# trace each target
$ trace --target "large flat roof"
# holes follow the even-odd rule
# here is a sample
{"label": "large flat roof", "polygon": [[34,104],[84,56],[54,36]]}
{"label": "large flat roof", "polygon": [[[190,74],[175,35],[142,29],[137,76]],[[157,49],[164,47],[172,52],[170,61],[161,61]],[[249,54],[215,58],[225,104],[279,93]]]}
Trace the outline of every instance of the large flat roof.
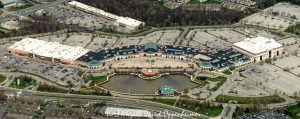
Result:
{"label": "large flat roof", "polygon": [[234,44],[234,46],[238,47],[247,51],[251,53],[256,54],[267,51],[277,48],[282,47],[282,44],[278,43],[273,39],[271,39],[259,36],[260,37],[250,38],[246,38],[245,40]]}
{"label": "large flat roof", "polygon": [[105,111],[105,113],[106,115],[117,116],[135,117],[144,117],[151,118],[152,116],[151,112],[147,111],[148,110],[133,109],[121,108],[111,107],[107,107]]}
{"label": "large flat roof", "polygon": [[31,53],[42,56],[46,57],[50,57],[65,60],[71,60],[73,61],[80,57],[90,51],[79,46],[70,46],[61,44],[57,42],[48,42],[46,41],[29,38],[24,38],[24,39],[18,42],[17,42],[8,48],[10,50],[22,51],[23,52]]}
{"label": "large flat roof", "polygon": [[69,5],[75,6],[82,9],[86,10],[86,11],[101,15],[114,19],[118,19],[119,17],[119,16],[106,12],[103,10],[90,6],[87,5],[76,1],[72,1],[68,3],[70,4]]}
{"label": "large flat roof", "polygon": [[0,3],[1,1],[4,6],[16,3],[21,2],[23,1],[21,0],[0,0]]}

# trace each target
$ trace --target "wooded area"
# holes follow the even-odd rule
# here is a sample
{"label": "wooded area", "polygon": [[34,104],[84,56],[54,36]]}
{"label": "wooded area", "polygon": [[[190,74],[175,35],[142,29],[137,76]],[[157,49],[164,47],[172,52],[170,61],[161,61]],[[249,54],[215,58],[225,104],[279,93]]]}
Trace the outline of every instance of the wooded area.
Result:
{"label": "wooded area", "polygon": [[[241,19],[246,16],[247,11],[240,11],[242,12],[230,10],[223,8],[219,11],[214,11],[192,10],[186,10],[180,7],[176,9],[169,9],[156,2],[153,0],[76,0],[88,5],[96,7],[106,11],[112,13],[122,16],[126,16],[143,21],[148,25],[156,27],[174,26],[195,25],[211,25],[228,24],[232,23],[237,22]],[[259,9],[263,9],[270,6],[282,1],[285,1],[300,5],[300,0],[255,0]],[[250,14],[256,11],[251,10]]]}
{"label": "wooded area", "polygon": [[228,24],[236,22],[245,16],[245,13],[231,10],[224,9],[220,11],[213,11],[191,10],[185,10],[182,8],[173,9],[169,9],[165,7],[150,0],[76,0],[88,5],[96,7],[106,11],[112,13],[122,16],[125,16],[140,20],[144,22],[148,25],[158,27],[170,26],[174,26],[179,25],[179,26],[188,25],[209,25],[224,24]]}
{"label": "wooded area", "polygon": [[257,3],[259,9],[264,9],[273,5],[274,5],[279,2],[291,2],[291,3],[296,5],[300,5],[300,0],[255,0]]}

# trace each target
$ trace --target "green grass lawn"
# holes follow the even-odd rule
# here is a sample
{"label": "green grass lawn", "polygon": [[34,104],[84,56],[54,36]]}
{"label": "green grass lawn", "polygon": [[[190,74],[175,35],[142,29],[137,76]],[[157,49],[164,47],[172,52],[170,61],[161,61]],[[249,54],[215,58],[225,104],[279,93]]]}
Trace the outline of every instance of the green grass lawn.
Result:
{"label": "green grass lawn", "polygon": [[288,27],[285,31],[291,33],[298,35],[300,35],[300,23],[297,23],[296,25]]}
{"label": "green grass lawn", "polygon": [[16,11],[24,9],[29,8],[33,6],[34,6],[34,5],[30,3],[26,3],[25,5],[19,7],[13,8],[8,9],[11,11]]}
{"label": "green grass lawn", "polygon": [[23,89],[27,87],[36,83],[37,81],[31,78],[32,77],[27,77],[23,76],[25,77],[17,77],[20,79],[20,83],[18,86],[16,82],[18,81],[17,80],[16,78],[15,81],[10,84],[9,87],[20,89]]}
{"label": "green grass lawn", "polygon": [[160,103],[165,104],[172,106],[175,104],[176,100],[177,99],[144,99],[146,100]]}
{"label": "green grass lawn", "polygon": [[40,78],[51,82],[56,84],[57,85],[67,88],[71,88],[68,86],[62,85],[51,80],[37,74],[32,73],[28,72],[20,71],[17,70],[12,72],[17,72],[25,74],[29,74]]}
{"label": "green grass lawn", "polygon": [[[200,114],[211,117],[215,117],[221,114],[221,113],[223,109],[223,107],[219,106],[221,107],[207,107],[199,106],[200,108],[196,111],[193,109],[195,108],[182,107],[184,106],[179,105],[180,99],[176,104],[175,106],[181,108],[195,112],[199,113]],[[165,104],[172,106],[175,104],[176,100],[177,99],[160,99],[155,98],[151,99],[144,99],[146,100],[155,102]]]}
{"label": "green grass lawn", "polygon": [[220,76],[219,77],[213,78],[208,78],[207,80],[215,82],[218,82],[215,87],[212,88],[212,91],[216,91],[217,90],[226,82],[227,78],[228,77]]}
{"label": "green grass lawn", "polygon": [[285,37],[286,35],[282,32],[271,32],[274,34],[280,37]]}
{"label": "green grass lawn", "polygon": [[39,84],[37,90],[39,91],[46,92],[61,93],[66,93],[69,91],[66,89],[64,89],[56,87],[51,85],[45,84]]}
{"label": "green grass lawn", "polygon": [[40,1],[32,0],[30,1],[36,4],[41,4],[41,2]]}
{"label": "green grass lawn", "polygon": [[198,77],[194,77],[193,81],[195,82],[193,83],[196,83],[200,85],[204,85],[208,83],[208,82],[204,80],[200,80],[196,78]]}
{"label": "green grass lawn", "polygon": [[79,69],[78,76],[80,76],[81,77],[85,72],[86,71],[80,70]]}
{"label": "green grass lawn", "polygon": [[109,28],[103,27],[101,28],[99,28],[98,31],[105,32],[105,33],[118,34],[125,34],[123,33]]}
{"label": "green grass lawn", "polygon": [[105,90],[102,89],[96,86],[92,86],[94,87],[82,88],[81,88],[79,92],[71,92],[75,94],[90,95],[99,95],[106,96],[110,96],[111,94]]}
{"label": "green grass lawn", "polygon": [[233,73],[229,70],[226,70],[222,72],[227,75],[231,75]]}
{"label": "green grass lawn", "polygon": [[1,74],[0,75],[0,83],[1,83],[6,80],[7,77]]}
{"label": "green grass lawn", "polygon": [[217,102],[228,103],[230,101],[237,101],[237,103],[242,104],[256,104],[260,103],[263,104],[278,103],[285,102],[286,100],[280,97],[275,95],[276,96],[272,96],[258,97],[240,97],[224,95],[221,95],[217,96],[216,100]]}
{"label": "green grass lawn", "polygon": [[96,84],[102,83],[106,81],[107,80],[107,76],[98,76],[94,77],[89,77],[84,79],[86,83],[87,82],[91,80],[92,82],[91,81],[90,86],[94,86]]}
{"label": "green grass lawn", "polygon": [[216,107],[202,108],[200,106],[200,108],[197,112],[206,116],[213,117],[215,117],[221,114],[223,109],[223,107]]}
{"label": "green grass lawn", "polygon": [[299,119],[300,117],[300,103],[298,104],[293,106],[287,107],[287,114],[292,118],[298,118]]}
{"label": "green grass lawn", "polygon": [[294,107],[296,108],[292,108],[290,111],[291,113],[298,114],[300,113],[300,107]]}

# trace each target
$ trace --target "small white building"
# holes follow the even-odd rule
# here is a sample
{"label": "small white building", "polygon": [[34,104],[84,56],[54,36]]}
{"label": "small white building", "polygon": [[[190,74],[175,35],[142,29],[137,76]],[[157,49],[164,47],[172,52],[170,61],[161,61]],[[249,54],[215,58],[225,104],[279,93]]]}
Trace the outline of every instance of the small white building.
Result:
{"label": "small white building", "polygon": [[144,26],[145,24],[145,23],[128,17],[120,17],[116,20],[115,25],[125,27],[125,28],[133,31],[138,29],[140,26]]}
{"label": "small white building", "polygon": [[261,61],[270,58],[270,59],[283,54],[284,49],[282,44],[278,43],[273,39],[271,39],[259,36],[260,37],[250,38],[246,38],[245,40],[234,44],[234,48],[242,53],[243,53],[251,57],[254,62]]}
{"label": "small white building", "polygon": [[48,11],[46,11],[43,9],[39,10],[38,9],[35,13],[35,15],[40,16],[42,16],[48,14]]}
{"label": "small white building", "polygon": [[23,4],[23,0],[0,0],[0,1],[3,5],[5,8],[19,6]]}
{"label": "small white building", "polygon": [[12,30],[16,30],[20,29],[20,25],[18,21],[14,20],[11,20],[0,24],[0,26],[6,29]]}

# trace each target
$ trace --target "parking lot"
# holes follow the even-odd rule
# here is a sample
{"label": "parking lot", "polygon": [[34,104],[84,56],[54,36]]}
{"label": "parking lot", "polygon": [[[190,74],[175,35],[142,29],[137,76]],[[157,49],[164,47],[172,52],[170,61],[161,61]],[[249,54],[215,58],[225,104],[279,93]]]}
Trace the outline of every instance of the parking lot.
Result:
{"label": "parking lot", "polygon": [[225,95],[228,95],[242,97],[255,97],[270,96],[271,94],[266,91],[263,90],[259,88],[254,85],[253,85],[248,82],[246,82],[243,80],[244,81],[233,82],[233,83],[230,88],[229,88],[225,91]]}
{"label": "parking lot", "polygon": [[92,28],[101,28],[105,22],[106,26],[113,25],[113,23],[106,19],[89,14],[75,9],[70,8],[66,6],[56,6],[52,7],[46,8],[44,10],[52,14],[56,17],[59,22],[70,24],[76,24],[83,27]]}
{"label": "parking lot", "polygon": [[119,38],[115,36],[102,35],[86,33],[71,33],[55,35],[41,37],[37,37],[37,39],[49,41],[54,42],[58,42],[62,44],[74,46],[79,46],[95,51],[106,48],[110,48],[120,46],[137,45],[141,44],[145,44],[149,42],[154,42],[159,44],[160,45],[173,45],[179,36],[181,32],[180,30],[164,30],[160,31],[156,31],[151,33],[144,36],[132,37],[123,37]]}
{"label": "parking lot", "polygon": [[144,37],[145,36],[141,36],[137,37],[124,37],[120,38],[118,42],[117,41],[116,45],[121,46],[127,46],[133,44],[139,44],[141,40],[142,41]]}
{"label": "parking lot", "polygon": [[216,30],[210,30],[207,32],[219,38],[228,42],[233,43],[239,42],[245,39],[246,38],[248,37],[243,34],[237,32],[236,29],[218,29]]}
{"label": "parking lot", "polygon": [[144,36],[134,37],[126,37],[120,38],[119,42],[118,40],[118,45],[129,45],[144,44],[148,42],[152,42],[157,43],[161,45],[174,45],[176,40],[179,36],[181,32],[180,30],[162,30],[160,31],[156,31],[148,34]]}
{"label": "parking lot", "polygon": [[78,70],[74,68],[67,67],[60,65],[55,64],[45,63],[42,61],[33,60],[29,58],[23,58],[12,56],[5,56],[0,62],[1,66],[0,67],[1,71],[19,71],[26,72],[30,73],[37,74],[40,76],[44,77],[54,82],[58,83],[62,85],[73,85],[79,82],[80,77],[77,76],[78,72]]}
{"label": "parking lot", "polygon": [[66,34],[61,34],[59,35],[53,35],[41,37],[38,37],[38,39],[52,42],[58,42],[62,44],[64,43],[64,42],[67,38],[66,39]]}
{"label": "parking lot", "polygon": [[116,42],[119,38],[112,36],[97,36],[99,37],[95,37],[90,41],[92,42],[89,42],[86,48],[92,50],[96,51],[103,48],[110,48],[114,47]]}
{"label": "parking lot", "polygon": [[275,109],[269,109],[267,110],[262,112],[254,115],[251,115],[247,114],[242,116],[241,119],[286,119],[291,118],[287,116],[289,115],[286,115],[279,111]]}
{"label": "parking lot", "polygon": [[112,28],[118,31],[123,32],[130,32],[129,30],[123,27],[118,27],[114,25],[114,23],[115,21],[110,20],[103,17],[97,16],[80,10],[67,6],[61,5],[60,5],[52,7],[44,8],[44,12],[45,11],[55,16],[56,20],[62,23],[70,24],[74,24],[79,26],[88,28],[92,30],[98,29],[104,27],[108,28]]}
{"label": "parking lot", "polygon": [[300,51],[299,53],[300,48],[300,44],[296,44],[294,45],[286,46],[286,51],[287,49],[288,53],[295,55],[299,55],[300,57]]}
{"label": "parking lot", "polygon": [[300,12],[298,12],[300,9],[300,7],[296,5],[292,5],[288,3],[279,3],[271,7],[270,7],[258,13],[257,13],[245,18],[246,19],[240,20],[245,24],[256,25],[264,27],[269,28],[284,30],[290,25],[293,25],[300,17]]}
{"label": "parking lot", "polygon": [[[283,69],[287,70],[292,73],[298,76],[300,76],[300,58],[296,56],[292,55],[288,57],[284,57],[284,58],[273,62],[275,66],[277,66]],[[300,80],[300,77],[298,77],[299,78]]]}
{"label": "parking lot", "polygon": [[280,68],[276,66],[270,64],[258,65],[259,64],[251,66],[248,68],[247,68],[244,74],[245,76],[249,77],[254,80],[261,82],[264,85],[278,91],[279,92],[284,93],[288,95],[293,96],[294,93],[299,91],[300,89],[299,84],[300,86],[300,79],[299,77]]}
{"label": "parking lot", "polygon": [[103,48],[111,48],[115,46],[115,44],[119,38],[112,36],[99,35],[87,33],[66,33],[68,34],[53,35],[51,36],[39,37],[36,39],[44,40],[52,42],[58,42],[62,44],[74,46],[78,46],[86,48],[92,50],[96,51]]}
{"label": "parking lot", "polygon": [[276,42],[283,44],[284,46],[288,46],[293,45],[300,43],[300,39],[299,38],[291,37],[289,38],[283,39]]}
{"label": "parking lot", "polygon": [[65,40],[64,44],[72,46],[75,46],[86,47],[89,42],[90,42],[92,37],[91,34],[83,34],[81,35],[76,34],[72,35],[68,38]]}
{"label": "parking lot", "polygon": [[247,36],[241,33],[236,32],[235,29],[224,28],[222,29],[195,29],[190,31],[186,37],[186,39],[190,40],[189,45],[193,47],[206,47],[215,49],[219,50],[223,49],[227,49],[231,47],[233,43],[244,40]]}

